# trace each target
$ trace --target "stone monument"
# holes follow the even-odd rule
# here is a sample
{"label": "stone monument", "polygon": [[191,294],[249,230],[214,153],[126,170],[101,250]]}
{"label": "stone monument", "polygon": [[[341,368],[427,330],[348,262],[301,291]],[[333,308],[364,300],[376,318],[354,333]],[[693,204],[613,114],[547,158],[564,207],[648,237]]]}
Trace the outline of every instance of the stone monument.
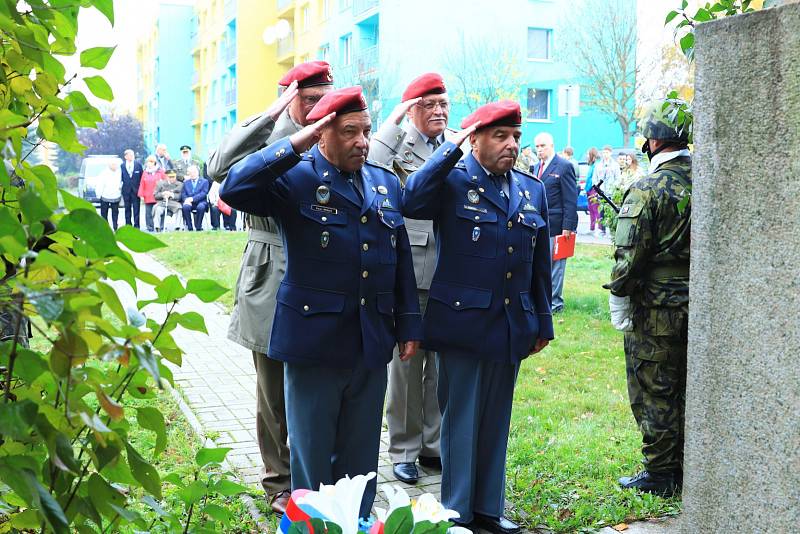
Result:
{"label": "stone monument", "polygon": [[800,3],[788,2],[783,6],[703,24],[696,29],[696,75],[690,316],[688,361],[683,531],[688,532],[800,532]]}

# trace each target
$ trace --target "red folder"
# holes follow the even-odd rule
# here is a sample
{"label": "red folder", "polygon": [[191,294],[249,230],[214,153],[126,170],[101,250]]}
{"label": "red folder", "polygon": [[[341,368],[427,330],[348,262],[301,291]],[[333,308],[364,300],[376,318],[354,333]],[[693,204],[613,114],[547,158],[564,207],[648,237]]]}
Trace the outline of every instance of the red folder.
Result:
{"label": "red folder", "polygon": [[552,258],[554,261],[568,258],[574,256],[576,239],[577,234],[574,233],[568,236],[562,235],[556,236],[553,249],[553,256]]}

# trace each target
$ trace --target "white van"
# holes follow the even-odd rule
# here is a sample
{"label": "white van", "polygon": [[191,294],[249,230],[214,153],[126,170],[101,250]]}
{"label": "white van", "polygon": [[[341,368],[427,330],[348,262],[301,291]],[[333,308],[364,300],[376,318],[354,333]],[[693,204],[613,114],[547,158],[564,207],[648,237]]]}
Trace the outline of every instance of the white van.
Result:
{"label": "white van", "polygon": [[112,161],[116,161],[120,166],[123,160],[117,156],[111,155],[93,155],[84,158],[81,163],[80,174],[78,182],[78,193],[80,197],[96,205],[100,205],[100,200],[96,193],[97,180],[103,171],[107,168]]}

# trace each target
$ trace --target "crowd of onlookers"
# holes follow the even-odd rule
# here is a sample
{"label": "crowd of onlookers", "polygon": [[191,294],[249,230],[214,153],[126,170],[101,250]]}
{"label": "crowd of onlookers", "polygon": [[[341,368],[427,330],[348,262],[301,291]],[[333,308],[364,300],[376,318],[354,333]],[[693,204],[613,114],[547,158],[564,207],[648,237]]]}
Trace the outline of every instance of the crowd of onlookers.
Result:
{"label": "crowd of onlookers", "polygon": [[99,177],[97,183],[96,194],[100,201],[101,216],[107,219],[116,231],[118,224],[120,202],[124,207],[125,223],[139,228],[141,204],[144,204],[145,229],[150,232],[159,232],[171,227],[176,230],[203,231],[205,217],[208,213],[212,230],[237,230],[237,213],[219,198],[219,184],[209,179],[205,171],[205,164],[192,156],[191,147],[187,145],[180,146],[181,158],[175,159],[171,158],[165,145],[159,144],[154,154],[145,157],[144,165],[135,160],[133,149],[124,150],[124,161],[113,160]]}

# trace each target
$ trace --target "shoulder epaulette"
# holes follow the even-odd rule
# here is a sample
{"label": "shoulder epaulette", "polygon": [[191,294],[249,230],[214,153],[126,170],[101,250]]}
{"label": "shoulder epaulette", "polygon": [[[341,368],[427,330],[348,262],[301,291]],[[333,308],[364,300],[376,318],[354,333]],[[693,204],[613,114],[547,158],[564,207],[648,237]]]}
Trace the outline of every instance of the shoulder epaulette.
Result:
{"label": "shoulder epaulette", "polygon": [[365,163],[370,165],[376,167],[380,168],[394,174],[394,172],[391,166],[385,165],[376,161],[368,159],[367,159]]}
{"label": "shoulder epaulette", "polygon": [[513,166],[512,170],[520,173],[526,176],[535,180],[540,181],[537,177],[530,172]]}

